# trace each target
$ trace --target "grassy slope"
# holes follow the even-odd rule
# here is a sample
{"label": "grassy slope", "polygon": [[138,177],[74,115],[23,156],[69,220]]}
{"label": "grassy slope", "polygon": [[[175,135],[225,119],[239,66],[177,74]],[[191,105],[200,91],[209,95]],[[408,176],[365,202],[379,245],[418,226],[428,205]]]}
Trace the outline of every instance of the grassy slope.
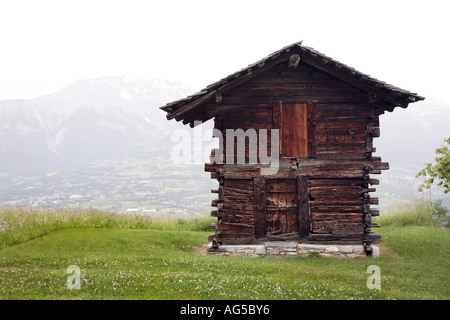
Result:
{"label": "grassy slope", "polygon": [[[151,228],[143,229],[122,228],[114,227],[84,227],[60,229],[29,241],[0,249],[0,299],[449,299],[449,230],[433,227],[379,228],[384,240],[383,245],[394,251],[399,256],[342,260],[316,257],[280,259],[249,258],[206,256],[198,253],[200,248],[205,242],[208,232],[200,232]],[[379,265],[381,272],[381,291],[369,290],[366,286],[368,265]],[[69,290],[66,286],[67,277],[66,268],[75,264],[81,268],[81,290]]]}

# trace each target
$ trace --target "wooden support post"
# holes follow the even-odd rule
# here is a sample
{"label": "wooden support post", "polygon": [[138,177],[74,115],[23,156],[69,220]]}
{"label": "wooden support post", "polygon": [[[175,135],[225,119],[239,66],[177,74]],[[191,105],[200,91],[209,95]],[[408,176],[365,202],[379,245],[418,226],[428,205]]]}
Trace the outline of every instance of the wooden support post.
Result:
{"label": "wooden support post", "polygon": [[302,175],[297,176],[297,204],[299,224],[299,236],[302,238],[308,237],[310,230],[310,224],[309,203],[308,180],[306,176]]}
{"label": "wooden support post", "polygon": [[264,177],[260,176],[254,178],[254,206],[255,204],[254,216],[255,226],[254,224],[255,234],[255,238],[261,238],[265,236],[266,232],[266,219],[265,186],[265,181]]}
{"label": "wooden support post", "polygon": [[308,101],[307,106],[307,120],[308,124],[307,128],[308,150],[308,156],[312,158],[316,157],[316,127],[315,122],[316,114],[317,102],[315,101]]}
{"label": "wooden support post", "polygon": [[273,129],[278,129],[279,131],[279,153],[281,156],[282,152],[282,102],[278,101],[273,104],[273,114],[272,125]]}

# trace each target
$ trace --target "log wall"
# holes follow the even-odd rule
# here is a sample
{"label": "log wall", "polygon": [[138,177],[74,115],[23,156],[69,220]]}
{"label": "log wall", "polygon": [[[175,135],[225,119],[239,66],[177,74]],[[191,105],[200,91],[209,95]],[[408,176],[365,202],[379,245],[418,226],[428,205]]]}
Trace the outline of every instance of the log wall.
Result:
{"label": "log wall", "polygon": [[[308,152],[302,157],[280,157],[280,166],[277,175],[260,177],[262,164],[206,164],[205,170],[211,172],[211,178],[219,180],[218,199],[211,204],[218,208],[211,214],[218,217],[218,222],[213,225],[217,231],[209,237],[214,245],[224,244],[251,243],[260,240],[270,239],[270,235],[281,238],[300,238],[314,242],[318,241],[365,242],[368,247],[380,237],[371,233],[371,216],[378,213],[369,206],[378,204],[378,199],[369,196],[375,189],[370,186],[378,184],[378,180],[370,178],[369,174],[378,174],[389,166],[373,155],[373,138],[380,136],[378,116],[370,102],[368,94],[319,70],[301,63],[297,69],[288,69],[286,61],[222,95],[219,105],[208,105],[208,112],[215,114],[215,127],[221,131],[226,142],[226,129],[268,129],[283,129],[282,119],[280,115],[283,105],[304,103],[308,105]],[[300,196],[297,177],[305,177],[306,189]],[[254,150],[247,145],[245,149],[246,163],[258,149]],[[236,163],[238,151],[235,145],[234,159]],[[267,147],[270,155],[270,133]],[[213,150],[212,156],[216,156],[220,150]],[[281,141],[280,146],[286,145],[287,141]],[[224,145],[223,156],[227,152]]]}

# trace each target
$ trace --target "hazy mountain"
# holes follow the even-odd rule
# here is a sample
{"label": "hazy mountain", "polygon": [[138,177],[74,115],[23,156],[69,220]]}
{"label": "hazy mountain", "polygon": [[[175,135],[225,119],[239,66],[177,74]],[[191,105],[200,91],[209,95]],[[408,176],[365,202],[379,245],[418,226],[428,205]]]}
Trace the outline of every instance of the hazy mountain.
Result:
{"label": "hazy mountain", "polygon": [[155,80],[135,79],[123,77],[105,77],[97,79],[78,81],[53,94],[25,100],[12,100],[0,102],[0,177],[13,179],[45,172],[61,167],[69,168],[88,161],[115,154],[125,153],[134,146],[141,143],[154,143],[169,133],[178,124],[166,120],[164,113],[156,107],[186,95],[192,91],[179,83]]}
{"label": "hazy mountain", "polygon": [[170,135],[173,129],[185,127],[174,121],[167,121],[165,113],[157,107],[191,94],[192,90],[182,84],[168,81],[120,77],[104,77],[97,79],[78,81],[55,93],[33,99],[0,101],[0,206],[19,206],[45,208],[53,207],[94,208],[122,211],[136,207],[157,209],[162,212],[181,214],[209,210],[211,181],[200,165],[174,167],[170,161],[171,142]]}

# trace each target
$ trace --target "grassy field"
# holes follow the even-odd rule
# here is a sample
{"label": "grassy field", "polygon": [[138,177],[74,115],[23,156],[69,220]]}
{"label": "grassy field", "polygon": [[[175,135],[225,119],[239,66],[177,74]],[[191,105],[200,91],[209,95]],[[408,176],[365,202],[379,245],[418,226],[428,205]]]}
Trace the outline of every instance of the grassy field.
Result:
{"label": "grassy field", "polygon": [[[448,229],[433,225],[390,226],[377,229],[382,235],[383,241],[380,245],[383,257],[378,258],[334,259],[317,257],[275,258],[249,258],[214,256],[206,256],[204,247],[209,231],[208,226],[212,219],[208,217],[188,220],[174,219],[157,219],[92,211],[33,211],[0,209],[0,299],[105,299],[109,300],[126,299],[283,299],[354,299],[361,300],[384,299],[449,299],[449,258],[450,238]],[[366,285],[368,276],[367,269],[370,265],[378,265],[381,273],[381,290],[368,289]],[[67,268],[74,265],[80,269],[80,289],[68,290],[67,285],[68,276]]]}

